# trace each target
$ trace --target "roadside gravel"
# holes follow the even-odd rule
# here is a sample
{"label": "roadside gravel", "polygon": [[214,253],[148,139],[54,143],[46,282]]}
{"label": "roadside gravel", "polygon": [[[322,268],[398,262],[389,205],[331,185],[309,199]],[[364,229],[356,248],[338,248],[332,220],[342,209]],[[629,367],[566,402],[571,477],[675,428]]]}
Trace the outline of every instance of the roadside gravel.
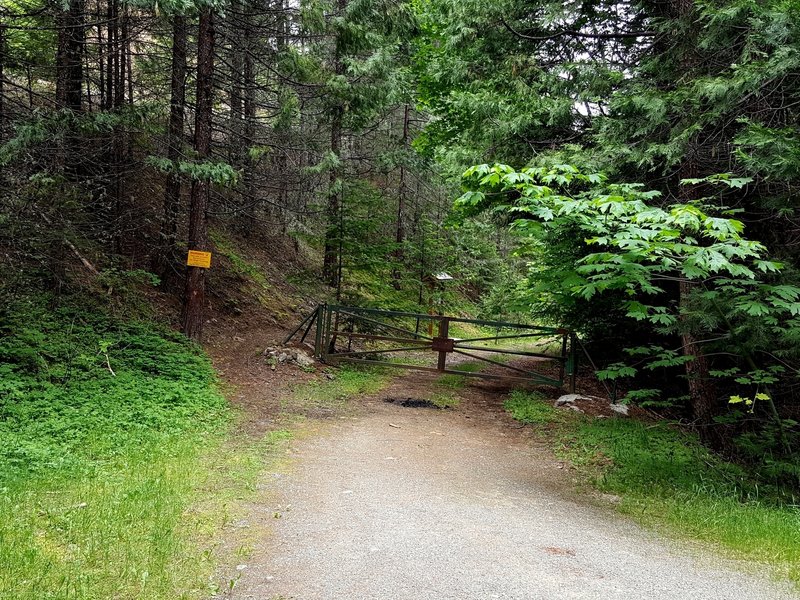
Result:
{"label": "roadside gravel", "polygon": [[[373,399],[366,401],[360,416],[339,420],[294,445],[293,469],[286,475],[275,475],[277,494],[273,505],[259,507],[262,520],[273,520],[273,535],[260,544],[250,562],[240,567],[242,576],[230,596],[238,600],[294,599],[298,600],[555,599],[757,599],[761,600],[798,599],[791,585],[774,582],[748,565],[715,557],[705,550],[660,537],[615,513],[611,507],[575,494],[568,469],[535,444],[527,433],[516,428],[479,392],[471,398],[472,408],[453,410],[411,409]],[[400,382],[384,395],[409,393]]]}

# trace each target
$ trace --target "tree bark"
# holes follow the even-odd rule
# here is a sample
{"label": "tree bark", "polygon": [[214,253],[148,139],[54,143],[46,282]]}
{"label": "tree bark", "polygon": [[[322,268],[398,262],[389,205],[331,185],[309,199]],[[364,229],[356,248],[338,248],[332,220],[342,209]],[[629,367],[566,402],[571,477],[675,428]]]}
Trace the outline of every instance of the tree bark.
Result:
{"label": "tree bark", "polygon": [[186,17],[176,14],[173,18],[173,32],[171,66],[170,115],[169,119],[167,157],[171,161],[173,168],[168,175],[165,187],[162,222],[160,235],[161,239],[161,246],[156,258],[156,271],[167,288],[178,268],[177,225],[181,194],[181,177],[175,168],[182,155],[185,113],[185,84],[187,68],[187,44]]}
{"label": "tree bark", "polygon": [[[214,57],[214,16],[210,7],[205,7],[200,14],[198,42],[197,79],[195,128],[195,150],[199,161],[208,158],[211,146],[212,128]],[[195,341],[201,341],[204,318],[205,290],[205,269],[198,267],[187,267],[187,273],[182,316],[182,329],[185,335]],[[190,201],[188,247],[192,250],[208,250],[207,214],[210,185],[209,180],[196,180],[192,182]]]}
{"label": "tree bark", "polygon": [[[115,253],[123,254],[123,234],[126,209],[125,195],[124,164],[128,155],[128,134],[124,124],[119,124],[114,127],[112,146],[112,188],[113,192],[115,221],[118,225],[114,233],[113,242]],[[129,75],[127,71],[128,61],[127,57],[128,43],[128,10],[127,6],[120,7],[118,0],[114,0],[115,25],[114,30],[114,90],[113,107],[118,110],[125,106],[126,81]]]}
{"label": "tree bark", "polygon": [[93,17],[97,24],[97,36],[96,40],[97,48],[98,72],[99,107],[101,111],[106,109],[105,71],[106,49],[103,33],[101,10],[101,5],[98,0]]}
{"label": "tree bark", "polygon": [[[705,439],[710,439],[711,435],[706,431],[712,423],[717,410],[717,391],[709,372],[708,360],[704,353],[702,346],[698,344],[695,336],[687,327],[681,335],[684,354],[694,356],[693,360],[687,362],[685,367],[692,408],[693,418],[700,428],[701,436]],[[689,311],[688,303],[691,293],[696,286],[692,282],[682,281],[680,285],[680,304],[682,311]],[[682,318],[686,322],[685,314]]]}
{"label": "tree bark", "polygon": [[106,17],[107,21],[106,32],[106,45],[105,84],[103,109],[108,111],[113,105],[113,98],[114,64],[115,50],[114,45],[116,25],[116,16],[115,12],[116,0],[107,0],[107,8]]}
{"label": "tree bark", "polygon": [[5,93],[4,78],[4,67],[6,60],[6,24],[0,21],[0,141],[4,141],[4,130],[7,117],[5,113],[5,106],[4,97]]}
{"label": "tree bark", "polygon": [[[126,4],[125,11],[124,40],[124,52],[127,69],[127,102],[129,106],[134,106],[133,77],[132,40],[132,36],[130,32],[130,8]],[[133,145],[128,144],[129,155]]]}
{"label": "tree bark", "polygon": [[[400,166],[399,175],[398,201],[395,234],[395,238],[396,248],[393,254],[395,262],[392,271],[393,287],[399,290],[401,276],[399,267],[399,263],[403,261],[403,250],[402,246],[405,240],[405,235],[404,216],[407,190],[406,177],[405,154],[403,154],[403,161]],[[404,109],[402,131],[401,146],[404,152],[408,151],[410,105],[406,103]]]}
{"label": "tree bark", "polygon": [[83,78],[82,55],[84,44],[84,0],[70,0],[66,9],[61,11],[59,15],[58,44],[56,60],[56,103],[59,108],[66,108],[79,113],[82,107],[82,90]]}
{"label": "tree bark", "polygon": [[124,50],[125,24],[124,11],[121,17],[119,4],[115,1],[115,17],[116,21],[115,32],[114,89],[114,108],[122,107],[124,103],[125,85],[125,61]]}
{"label": "tree bark", "polygon": [[[273,160],[277,177],[276,205],[274,210],[280,224],[281,234],[286,234],[288,226],[287,211],[289,200],[288,184],[289,180],[288,165],[288,158],[291,126],[282,125],[275,130],[275,148]],[[278,11],[276,27],[277,34],[275,44],[278,58],[283,54],[288,42],[287,0],[276,0],[276,7]],[[282,83],[276,76],[276,85],[281,87]],[[298,243],[295,237],[294,244]]]}
{"label": "tree bark", "polygon": [[247,51],[243,46],[242,39],[247,37],[239,29],[236,19],[246,19],[243,13],[244,8],[242,2],[238,0],[232,0],[231,5],[231,11],[227,29],[229,40],[230,87],[229,92],[230,117],[229,146],[228,152],[230,163],[238,164],[243,150],[241,140],[242,133],[243,101],[242,93],[244,85],[243,81],[244,59],[243,53]]}
{"label": "tree bark", "polygon": [[[340,226],[340,218],[342,191],[341,170],[339,165],[331,167],[329,178],[328,200],[326,209],[327,225],[325,236],[323,271],[323,277],[326,283],[333,287],[339,287],[338,266],[342,232]],[[341,160],[343,108],[337,106],[334,110],[331,126],[330,152],[337,160]]]}
{"label": "tree bark", "polygon": [[[340,289],[340,253],[343,233],[341,226],[342,194],[341,165],[344,106],[340,102],[332,109],[331,122],[330,151],[335,157],[338,164],[330,169],[328,199],[326,210],[327,224],[325,235],[323,269],[323,279],[328,285]],[[344,65],[342,58],[344,41],[337,35],[333,60],[333,71],[338,78],[344,74]],[[338,17],[343,19],[347,4],[347,0],[337,0]]]}
{"label": "tree bark", "polygon": [[[250,9],[248,4],[245,28],[243,33],[244,43],[243,72],[242,78],[244,87],[243,98],[244,120],[244,145],[249,148],[254,144],[256,121],[256,99],[255,94],[256,88],[254,59],[253,61],[254,43],[254,36]],[[254,226],[253,214],[256,210],[254,176],[254,167],[248,153],[246,151],[243,157],[244,162],[243,175],[243,188],[246,202],[251,213],[245,228],[247,235]]]}

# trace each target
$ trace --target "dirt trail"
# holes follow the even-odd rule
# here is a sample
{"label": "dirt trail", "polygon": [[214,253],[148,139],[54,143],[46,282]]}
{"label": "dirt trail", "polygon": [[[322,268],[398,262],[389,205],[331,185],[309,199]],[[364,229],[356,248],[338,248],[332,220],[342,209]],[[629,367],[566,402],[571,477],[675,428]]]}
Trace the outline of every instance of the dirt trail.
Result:
{"label": "dirt trail", "polygon": [[715,558],[661,539],[602,506],[595,506],[574,494],[567,469],[533,441],[528,431],[516,427],[502,412],[497,384],[473,383],[464,392],[461,406],[455,410],[408,408],[382,401],[386,397],[421,397],[426,383],[405,376],[377,397],[364,399],[357,416],[328,423],[321,432],[294,444],[293,471],[277,480],[275,505],[261,507],[262,518],[273,520],[274,535],[264,540],[241,571],[242,577],[230,595],[237,600],[295,599],[300,600],[540,599],[591,598],[616,599],[797,599],[790,588],[746,572],[742,564]]}

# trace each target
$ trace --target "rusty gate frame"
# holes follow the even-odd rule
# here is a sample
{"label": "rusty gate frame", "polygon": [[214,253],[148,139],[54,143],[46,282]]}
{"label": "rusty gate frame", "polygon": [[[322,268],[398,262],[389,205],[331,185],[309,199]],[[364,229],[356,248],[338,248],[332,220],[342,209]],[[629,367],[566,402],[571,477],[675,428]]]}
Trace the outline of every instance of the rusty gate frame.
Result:
{"label": "rusty gate frame", "polygon": [[[283,341],[288,344],[302,329],[301,344],[315,326],[314,356],[327,364],[346,362],[461,375],[471,377],[522,381],[563,387],[568,377],[571,392],[575,391],[577,371],[577,340],[574,333],[566,329],[497,321],[389,310],[321,304],[300,323]],[[560,363],[558,379],[472,353],[486,352],[504,355],[533,357]],[[560,338],[560,354],[555,354],[497,347],[475,346],[477,342],[538,338]],[[511,370],[515,375],[470,372],[447,368],[447,356],[451,352]],[[437,361],[434,367],[377,360],[374,355],[426,350],[437,353]],[[462,323],[495,328],[498,335],[461,339],[450,337],[450,323]],[[380,342],[405,343],[403,347],[392,347],[375,350],[352,350],[353,340]],[[416,320],[415,331],[380,321],[380,318],[395,319],[402,318]],[[359,333],[354,326],[356,320],[385,331],[382,333]],[[343,338],[347,341],[347,350],[336,350],[336,343]],[[430,334],[420,333],[420,324],[427,321]],[[504,329],[522,332],[503,335],[498,334]],[[350,329],[339,329],[342,323],[349,323]],[[436,335],[431,334],[435,323]]]}

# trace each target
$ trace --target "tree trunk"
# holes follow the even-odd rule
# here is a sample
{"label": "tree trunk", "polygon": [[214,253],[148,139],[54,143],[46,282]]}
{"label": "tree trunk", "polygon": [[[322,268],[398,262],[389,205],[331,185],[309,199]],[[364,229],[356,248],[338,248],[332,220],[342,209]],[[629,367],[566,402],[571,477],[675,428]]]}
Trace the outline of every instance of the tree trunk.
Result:
{"label": "tree trunk", "polygon": [[[718,400],[716,387],[710,375],[708,360],[691,327],[687,322],[688,318],[686,314],[690,309],[688,305],[695,283],[684,281],[680,283],[679,302],[681,308],[683,325],[681,338],[684,355],[694,357],[685,365],[692,415],[704,442],[717,447],[719,440],[713,429],[713,419],[716,413]],[[697,156],[697,143],[693,140],[687,147],[683,162],[678,170],[679,179],[695,178],[699,176],[699,166]],[[688,18],[694,8],[694,0],[673,0],[670,8],[673,18],[682,19]],[[691,72],[698,66],[694,46],[684,46],[680,62],[682,71]],[[682,200],[687,202],[695,198],[689,188],[682,187],[680,194]]]}
{"label": "tree trunk", "polygon": [[[696,287],[695,283],[688,281],[682,281],[679,286],[679,303],[681,311],[682,329],[681,338],[684,355],[694,357],[685,364],[685,368],[693,419],[698,427],[701,438],[707,445],[718,446],[719,440],[713,430],[713,420],[717,410],[717,391],[713,380],[710,375],[708,360],[691,327],[688,314],[691,309],[689,305],[691,293]],[[680,179],[696,177],[698,172],[697,164],[690,147],[687,157],[679,170]],[[691,199],[687,193],[682,199],[687,201]]]}
{"label": "tree trunk", "polygon": [[0,21],[0,142],[4,141],[4,130],[7,117],[5,113],[5,106],[4,97],[5,93],[4,78],[4,67],[6,60],[6,25]]}
{"label": "tree trunk", "polygon": [[56,62],[56,103],[59,108],[66,108],[79,113],[82,107],[82,90],[83,78],[82,55],[84,44],[84,0],[70,0],[66,9],[61,11],[59,15],[58,44]]}
{"label": "tree trunk", "polygon": [[240,0],[232,0],[231,5],[230,18],[228,23],[227,32],[229,39],[230,86],[229,90],[230,125],[228,145],[229,147],[228,154],[230,162],[235,165],[239,163],[243,151],[241,138],[242,134],[243,102],[242,92],[244,85],[243,81],[244,61],[243,53],[246,51],[242,43],[243,34],[239,29],[237,19],[245,19],[243,12],[244,8]]}
{"label": "tree trunk", "polygon": [[[692,408],[693,418],[700,428],[701,435],[705,440],[714,437],[706,431],[712,423],[717,409],[717,394],[716,387],[709,373],[708,361],[704,353],[702,346],[698,344],[696,338],[692,332],[687,329],[681,334],[684,354],[694,356],[693,360],[687,362],[685,366]],[[683,280],[680,284],[680,305],[683,310],[688,310],[688,302],[695,284]]]}
{"label": "tree trunk", "polygon": [[[210,7],[205,7],[200,14],[198,41],[197,79],[195,130],[195,150],[199,161],[208,158],[211,146],[212,128],[214,57],[214,30],[213,13]],[[198,342],[201,340],[204,319],[205,287],[205,269],[198,267],[187,267],[187,274],[182,317],[182,330],[187,337]],[[193,250],[208,250],[207,213],[210,184],[209,180],[197,180],[192,182],[190,201],[188,247]]]}
{"label": "tree trunk", "polygon": [[166,182],[160,235],[161,239],[161,246],[156,259],[156,271],[167,288],[178,267],[177,224],[181,195],[181,178],[175,167],[182,154],[185,112],[185,85],[187,66],[187,46],[186,17],[176,14],[173,19],[173,31],[171,73],[170,119],[169,117],[167,157],[173,165]]}
{"label": "tree trunk", "polygon": [[404,218],[407,190],[406,178],[405,153],[408,149],[410,104],[404,104],[404,110],[402,130],[401,146],[404,152],[403,161],[400,166],[399,176],[398,201],[395,234],[395,238],[396,248],[393,254],[395,262],[392,271],[393,287],[399,290],[401,276],[399,266],[403,259],[403,250],[402,246],[405,240],[405,233]]}
{"label": "tree trunk", "polygon": [[[326,283],[338,290],[340,286],[340,251],[342,244],[341,218],[343,183],[341,178],[342,132],[344,113],[344,105],[338,104],[332,109],[331,124],[330,151],[339,163],[331,168],[329,179],[328,200],[326,210],[327,224],[324,247],[323,278]],[[333,71],[338,78],[344,74],[344,64],[342,60],[343,40],[337,36],[333,60]],[[337,0],[338,17],[343,19],[347,4],[347,0]]]}
{"label": "tree trunk", "polygon": [[[78,114],[82,109],[83,74],[82,57],[84,42],[84,0],[69,0],[68,4],[57,14],[58,39],[56,59],[56,105],[58,109],[69,110]],[[64,141],[57,154],[56,162],[67,177],[77,180],[83,178],[85,166],[81,161],[82,155],[79,136],[75,132],[69,131],[64,135]]]}
{"label": "tree trunk", "polygon": [[[125,203],[125,182],[123,176],[125,159],[127,155],[128,138],[126,128],[122,123],[114,127],[112,146],[112,189],[114,204],[114,214],[117,225],[113,237],[113,243],[114,251],[119,254],[123,254],[123,233],[126,208]],[[114,62],[113,107],[118,110],[125,106],[126,80],[128,76],[127,65],[128,9],[124,5],[120,14],[119,0],[114,0],[115,25],[114,30]]]}
{"label": "tree trunk", "polygon": [[32,111],[34,107],[33,83],[32,70],[30,65],[26,65],[27,97],[28,95],[28,108]]}
{"label": "tree trunk", "polygon": [[115,50],[114,46],[115,42],[116,18],[115,8],[116,4],[115,0],[107,0],[107,11],[106,16],[107,22],[105,75],[104,110],[110,109],[113,105],[113,98],[114,64]]}
{"label": "tree trunk", "polygon": [[[325,236],[323,271],[323,277],[326,283],[333,287],[339,287],[338,274],[339,250],[341,243],[340,217],[342,193],[341,166],[333,166],[330,171],[329,179],[328,200],[326,209],[327,225]],[[330,150],[337,160],[341,160],[342,130],[343,111],[342,107],[335,107],[331,127]]]}
{"label": "tree trunk", "polygon": [[115,71],[114,76],[114,108],[122,107],[124,103],[125,85],[125,60],[124,51],[125,25],[124,8],[123,11],[123,16],[120,16],[120,8],[119,4],[115,2],[115,16],[117,25],[115,28],[115,56],[114,67]]}
{"label": "tree trunk", "polygon": [[83,53],[83,59],[84,63],[83,65],[84,71],[87,75],[85,79],[85,90],[86,96],[87,112],[92,113],[93,111],[92,83],[91,78],[91,68],[89,52],[88,49]]}
{"label": "tree trunk", "polygon": [[99,107],[101,111],[106,109],[105,69],[106,53],[106,47],[103,35],[102,18],[100,8],[101,8],[99,0],[96,5],[96,9],[93,17],[97,24],[97,37],[96,42],[97,46],[98,66],[98,73]]}
{"label": "tree trunk", "polygon": [[[280,224],[281,233],[286,235],[288,226],[287,211],[289,202],[288,198],[289,166],[288,160],[291,125],[282,124],[275,131],[275,143],[276,147],[273,160],[277,177],[276,186],[277,184],[276,200],[274,210]],[[287,4],[286,0],[277,0],[276,7],[278,11],[276,27],[276,49],[279,60],[288,43],[288,35]],[[276,76],[276,85],[281,87],[282,83]],[[295,245],[298,240],[294,239]]]}
{"label": "tree trunk", "polygon": [[242,169],[241,231],[246,238],[255,229],[255,219],[258,208],[257,196],[254,183],[254,165],[247,150],[254,145],[256,121],[256,87],[253,54],[254,50],[253,17],[252,5],[247,2],[240,2],[242,25],[242,32],[236,31],[237,40],[233,65],[235,73],[235,78],[231,95],[235,106],[234,122],[238,141],[234,142],[236,162]]}
{"label": "tree trunk", "polygon": [[[132,40],[132,36],[130,32],[130,8],[126,4],[125,11],[124,40],[124,52],[127,69],[127,101],[129,106],[134,106],[133,77]],[[128,144],[129,154],[133,145]]]}

